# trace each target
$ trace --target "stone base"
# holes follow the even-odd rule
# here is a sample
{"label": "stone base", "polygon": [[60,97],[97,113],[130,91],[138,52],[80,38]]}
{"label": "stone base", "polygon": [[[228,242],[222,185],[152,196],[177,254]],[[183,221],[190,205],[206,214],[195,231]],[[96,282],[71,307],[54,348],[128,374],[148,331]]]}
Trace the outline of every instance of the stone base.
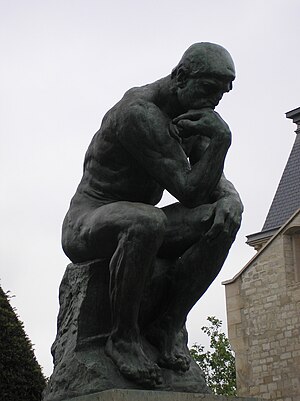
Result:
{"label": "stone base", "polygon": [[[108,293],[108,270],[107,261],[99,260],[88,263],[68,266],[60,287],[60,309],[58,319],[58,327],[57,336],[52,348],[52,352],[54,359],[54,370],[44,393],[43,401],[63,401],[77,397],[81,400],[103,400],[99,396],[113,397],[108,394],[122,394],[120,400],[127,399],[124,394],[142,394],[138,392],[128,393],[123,389],[138,390],[145,390],[145,387],[127,379],[123,376],[110,358],[105,354],[105,344],[111,329],[111,320]],[[150,389],[159,392],[171,392],[210,393],[203,376],[202,372],[196,363],[192,360],[189,370],[183,373],[174,371],[169,369],[161,368],[162,383]],[[143,349],[150,360],[156,362],[160,356],[158,350],[143,337]],[[163,271],[163,266],[159,265],[159,271]],[[185,350],[188,355],[188,350],[185,343]],[[157,292],[153,297],[157,299]],[[144,394],[152,393],[148,391]]]}
{"label": "stone base", "polygon": [[74,398],[65,400],[63,401],[201,401],[258,401],[258,399],[252,398],[231,397],[219,396],[197,393],[172,392],[158,391],[136,390],[121,390],[115,389],[93,394]]}

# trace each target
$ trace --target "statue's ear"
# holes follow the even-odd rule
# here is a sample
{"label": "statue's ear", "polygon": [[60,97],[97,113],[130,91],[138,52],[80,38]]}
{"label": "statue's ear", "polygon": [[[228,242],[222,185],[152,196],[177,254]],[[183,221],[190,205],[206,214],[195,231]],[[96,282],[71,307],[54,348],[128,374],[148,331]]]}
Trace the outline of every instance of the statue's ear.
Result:
{"label": "statue's ear", "polygon": [[179,88],[184,87],[187,80],[187,73],[183,66],[181,66],[179,65],[172,70],[171,77],[172,79],[176,79],[176,82]]}

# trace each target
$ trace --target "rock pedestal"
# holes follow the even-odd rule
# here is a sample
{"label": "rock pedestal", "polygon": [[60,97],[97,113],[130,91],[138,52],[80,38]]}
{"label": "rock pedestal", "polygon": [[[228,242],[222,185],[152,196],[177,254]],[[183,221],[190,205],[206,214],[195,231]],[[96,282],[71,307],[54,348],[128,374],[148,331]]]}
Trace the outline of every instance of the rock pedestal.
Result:
{"label": "rock pedestal", "polygon": [[[141,386],[124,378],[110,358],[105,354],[104,347],[111,330],[111,317],[108,290],[109,286],[109,272],[107,260],[97,260],[89,263],[79,264],[70,264],[67,268],[61,283],[59,297],[60,305],[57,334],[55,341],[52,347],[52,353],[54,361],[54,370],[44,394],[43,401],[65,401],[80,396],[79,401],[92,400],[115,400],[115,398],[94,398],[98,397],[109,397],[107,390],[114,389],[134,389],[145,390]],[[210,393],[201,371],[196,363],[192,361],[190,369],[184,373],[161,368],[163,383],[155,387],[156,391],[199,393]],[[159,356],[157,349],[143,339],[143,347],[148,357],[155,362]],[[126,401],[130,398],[117,398]]]}
{"label": "rock pedestal", "polygon": [[169,393],[171,392],[136,390],[111,390],[91,395],[70,399],[64,401],[258,401],[258,399],[252,398],[231,397],[219,396],[212,395],[208,394],[175,392]]}

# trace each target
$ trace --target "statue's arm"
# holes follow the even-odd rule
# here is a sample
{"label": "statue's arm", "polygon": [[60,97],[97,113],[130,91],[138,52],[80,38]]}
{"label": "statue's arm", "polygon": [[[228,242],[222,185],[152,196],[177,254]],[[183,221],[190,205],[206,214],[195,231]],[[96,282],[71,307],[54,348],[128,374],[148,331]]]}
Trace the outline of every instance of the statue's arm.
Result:
{"label": "statue's arm", "polygon": [[239,195],[233,184],[225,177],[224,173],[223,173],[217,186],[215,190],[212,194],[211,198],[213,202],[225,198],[229,198],[233,200],[238,204],[239,204],[241,209],[243,210],[243,206]]}
{"label": "statue's arm", "polygon": [[[230,235],[234,236],[240,227],[243,209],[243,205],[239,195],[234,186],[225,176],[223,173],[215,189],[211,194],[209,202],[214,205],[214,221],[207,235],[212,238],[216,237],[220,231],[227,231]],[[191,164],[197,163],[209,145],[210,138],[204,137],[198,137],[194,143],[189,155]]]}
{"label": "statue's arm", "polygon": [[211,135],[210,141],[201,158],[191,167],[183,150],[179,143],[170,133],[170,122],[154,104],[143,102],[136,102],[128,105],[121,113],[121,120],[118,125],[117,135],[119,140],[126,149],[139,163],[163,187],[167,190],[186,207],[193,207],[205,203],[219,181],[222,174],[226,154],[230,144],[231,136],[230,131],[225,129],[212,133],[213,129],[208,129],[209,121],[204,121],[203,125],[199,124],[195,130],[194,134]]}
{"label": "statue's arm", "polygon": [[239,195],[232,183],[228,180],[226,178],[224,174],[222,174],[221,178],[214,192],[212,193],[211,200],[215,207],[214,217],[214,221],[212,226],[207,234],[208,237],[213,238],[217,237],[220,231],[227,232],[230,236],[234,237],[239,229],[241,224],[243,209],[243,205]]}

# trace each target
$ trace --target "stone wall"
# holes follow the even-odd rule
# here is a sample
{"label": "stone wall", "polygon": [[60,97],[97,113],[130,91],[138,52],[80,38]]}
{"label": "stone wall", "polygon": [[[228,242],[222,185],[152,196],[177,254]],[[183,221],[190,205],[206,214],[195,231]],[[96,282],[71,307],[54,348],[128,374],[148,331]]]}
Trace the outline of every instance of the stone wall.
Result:
{"label": "stone wall", "polygon": [[300,283],[297,279],[293,235],[300,225],[300,218],[297,214],[289,224],[282,228],[278,234],[253,258],[239,276],[230,282],[226,282],[226,292],[229,338],[236,355],[237,383],[239,396],[252,396],[281,401],[300,401]]}

